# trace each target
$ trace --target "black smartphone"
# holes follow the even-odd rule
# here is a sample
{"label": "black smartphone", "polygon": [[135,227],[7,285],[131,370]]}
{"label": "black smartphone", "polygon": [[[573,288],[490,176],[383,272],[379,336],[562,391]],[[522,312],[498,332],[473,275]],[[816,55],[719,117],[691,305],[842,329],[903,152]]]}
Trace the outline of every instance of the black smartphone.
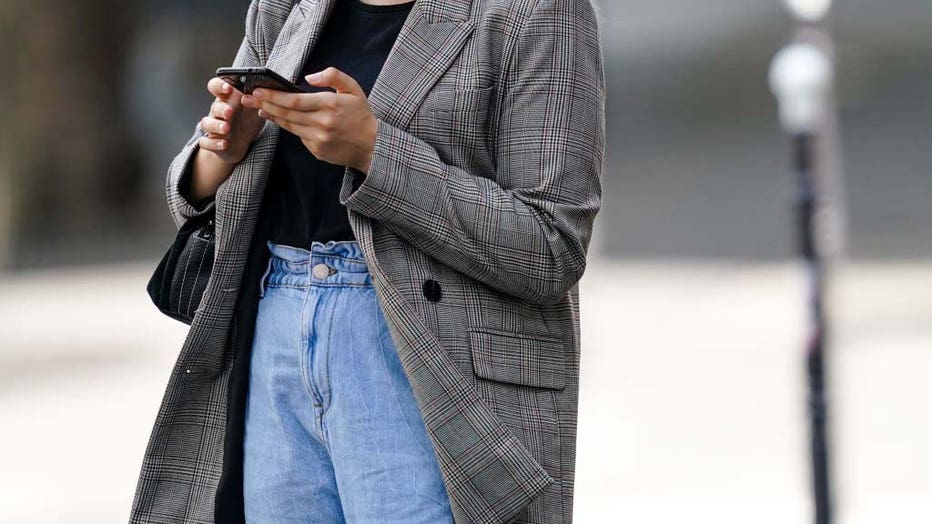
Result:
{"label": "black smartphone", "polygon": [[295,84],[267,67],[221,67],[216,70],[216,75],[232,85],[242,93],[251,94],[255,88],[260,87],[291,92],[306,92]]}

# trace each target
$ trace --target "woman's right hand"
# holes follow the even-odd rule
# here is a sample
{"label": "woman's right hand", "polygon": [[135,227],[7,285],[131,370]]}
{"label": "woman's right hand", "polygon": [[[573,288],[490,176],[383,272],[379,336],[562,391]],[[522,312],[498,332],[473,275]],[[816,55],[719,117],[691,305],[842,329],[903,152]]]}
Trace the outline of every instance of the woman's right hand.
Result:
{"label": "woman's right hand", "polygon": [[235,165],[245,157],[249,147],[264,127],[266,120],[259,116],[257,110],[241,105],[241,98],[243,94],[221,78],[213,77],[207,84],[208,91],[216,97],[211,106],[209,115],[203,117],[200,122],[201,128],[209,134],[199,139],[199,147],[212,152],[225,164]]}

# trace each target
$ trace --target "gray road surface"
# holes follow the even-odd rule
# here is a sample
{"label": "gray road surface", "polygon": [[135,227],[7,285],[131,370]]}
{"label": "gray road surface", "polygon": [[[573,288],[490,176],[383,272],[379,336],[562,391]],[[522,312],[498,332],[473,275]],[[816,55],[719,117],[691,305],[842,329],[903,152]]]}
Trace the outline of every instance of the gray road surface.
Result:
{"label": "gray road surface", "polygon": [[[595,260],[581,283],[583,344],[575,521],[582,523],[808,523],[806,435],[800,343],[803,335],[802,282],[794,264],[612,263]],[[187,327],[160,315],[149,303],[143,287],[152,263],[26,273],[0,277],[0,523],[121,523],[127,516],[140,460],[173,361]],[[845,267],[835,284],[836,325],[832,380],[840,519],[843,524],[932,522],[932,416],[926,402],[932,395],[928,374],[932,366],[932,268],[918,264],[861,264]]]}

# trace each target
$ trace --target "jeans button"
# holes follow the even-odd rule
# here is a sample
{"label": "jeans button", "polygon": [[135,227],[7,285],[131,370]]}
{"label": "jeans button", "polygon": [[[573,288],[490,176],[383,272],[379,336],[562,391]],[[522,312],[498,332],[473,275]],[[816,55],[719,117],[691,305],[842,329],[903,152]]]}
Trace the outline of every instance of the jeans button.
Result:
{"label": "jeans button", "polygon": [[317,278],[322,279],[327,277],[330,275],[331,271],[330,267],[323,263],[319,263],[313,266],[313,275]]}

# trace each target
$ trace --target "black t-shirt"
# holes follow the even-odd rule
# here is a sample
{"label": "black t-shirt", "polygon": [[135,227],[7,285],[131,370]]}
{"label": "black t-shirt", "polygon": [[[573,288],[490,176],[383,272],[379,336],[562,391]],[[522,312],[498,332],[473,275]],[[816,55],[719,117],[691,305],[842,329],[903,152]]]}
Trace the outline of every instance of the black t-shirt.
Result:
{"label": "black t-shirt", "polygon": [[[310,249],[312,241],[355,240],[348,221],[346,208],[338,201],[345,167],[318,160],[304,145],[297,136],[281,128],[269,177],[270,191],[267,211],[274,224],[271,239],[275,243]],[[297,81],[300,87],[313,91],[327,91],[331,89],[309,86],[303,76],[334,66],[354,78],[368,95],[381,69],[414,2],[391,5],[369,5],[357,0],[337,0]]]}

